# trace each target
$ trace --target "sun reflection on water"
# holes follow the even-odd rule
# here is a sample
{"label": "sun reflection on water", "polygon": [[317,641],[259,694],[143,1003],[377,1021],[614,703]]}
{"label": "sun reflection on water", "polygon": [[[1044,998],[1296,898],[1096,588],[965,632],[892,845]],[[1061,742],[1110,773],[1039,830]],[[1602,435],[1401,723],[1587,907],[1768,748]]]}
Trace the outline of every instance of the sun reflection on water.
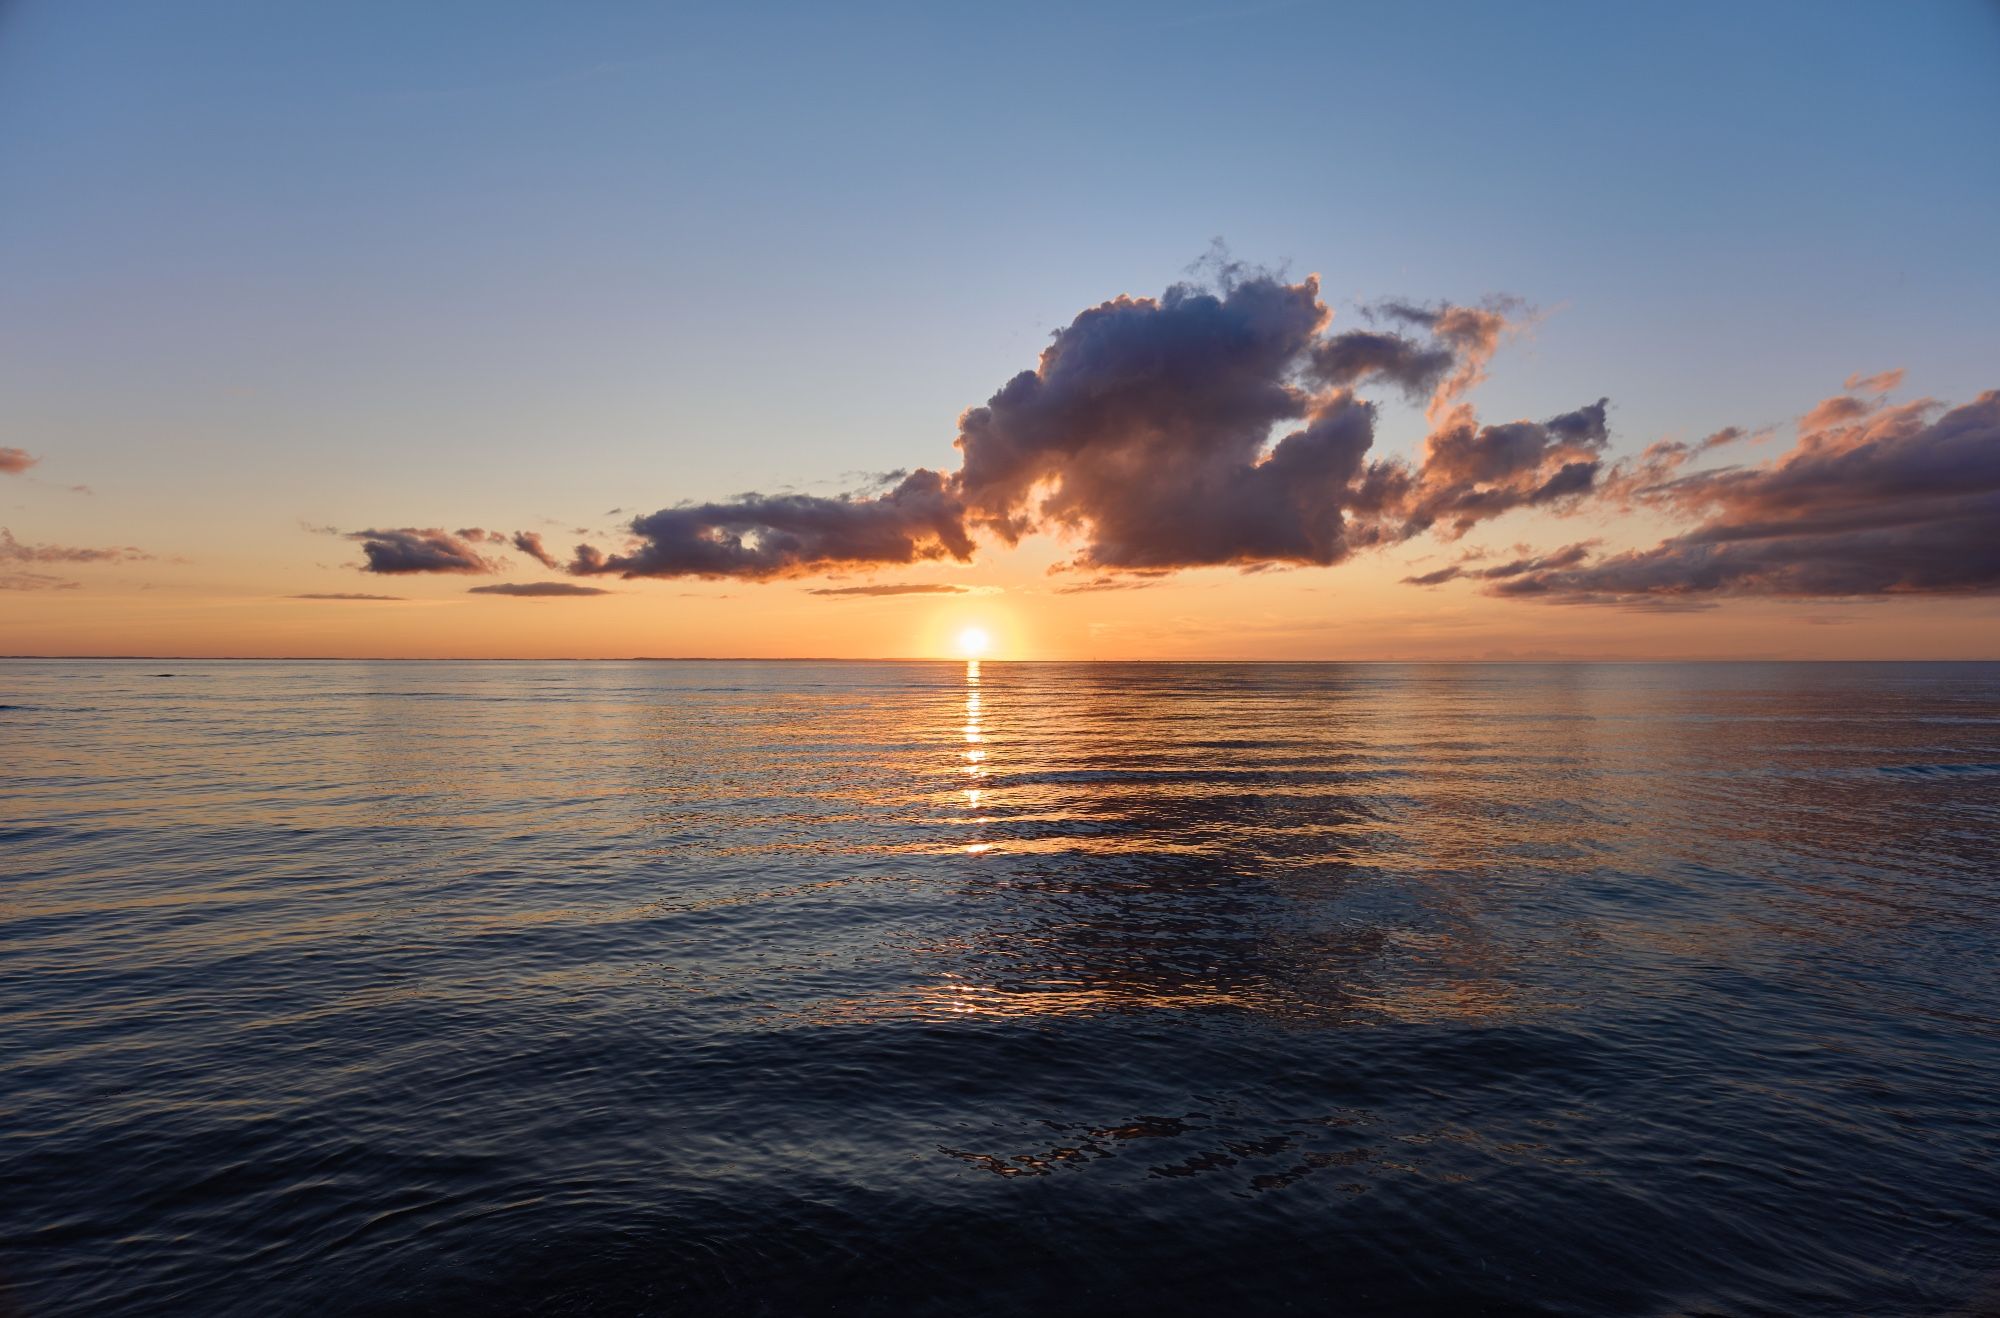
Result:
{"label": "sun reflection on water", "polygon": [[[979,815],[983,793],[983,784],[987,776],[982,700],[980,689],[980,663],[974,657],[966,663],[963,737],[966,748],[962,753],[965,764],[962,771],[972,779],[972,784],[964,789],[965,805],[974,825],[983,825],[991,821]],[[966,854],[979,855],[991,850],[991,842],[976,840],[963,848]]]}

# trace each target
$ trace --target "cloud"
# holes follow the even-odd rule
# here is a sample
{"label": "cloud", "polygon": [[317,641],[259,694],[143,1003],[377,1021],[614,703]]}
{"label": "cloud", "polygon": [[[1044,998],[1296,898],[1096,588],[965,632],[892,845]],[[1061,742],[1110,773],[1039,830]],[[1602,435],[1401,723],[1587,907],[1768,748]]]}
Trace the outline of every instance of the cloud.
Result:
{"label": "cloud", "polygon": [[1798,420],[1798,428],[1802,434],[1860,420],[1875,410],[1879,404],[1850,395],[1837,395],[1823,400]]}
{"label": "cloud", "polygon": [[[1023,371],[960,419],[958,483],[973,522],[1011,545],[1034,529],[1067,529],[1084,542],[1075,565],[1098,568],[1158,568],[1268,561],[1332,563],[1346,556],[1343,507],[1373,439],[1373,409],[1342,390],[1318,398],[1299,381],[1329,315],[1312,277],[1293,285],[1257,276],[1215,293],[1181,284],[1158,299],[1121,297],[1084,311],[1055,335],[1035,370]],[[1274,426],[1305,422],[1268,449]]]}
{"label": "cloud", "polygon": [[469,588],[468,593],[532,598],[600,596],[615,593],[606,589],[563,582],[533,582],[529,583],[503,583]]}
{"label": "cloud", "polygon": [[508,544],[508,536],[504,533],[477,527],[459,529],[454,533],[458,538],[473,543]]}
{"label": "cloud", "polygon": [[1486,568],[1471,569],[1459,564],[1416,576],[1404,578],[1405,584],[1432,586],[1459,579],[1500,580],[1518,577],[1529,573],[1547,571],[1574,566],[1588,558],[1596,541],[1588,541],[1570,545],[1546,555],[1531,555]]}
{"label": "cloud", "polygon": [[1351,331],[1323,340],[1312,348],[1308,370],[1313,379],[1325,385],[1347,388],[1372,378],[1386,379],[1402,387],[1406,393],[1421,399],[1435,392],[1455,363],[1454,353],[1445,347],[1423,344],[1400,335],[1366,331]]}
{"label": "cloud", "polygon": [[1147,588],[1157,584],[1162,578],[1157,575],[1123,575],[1117,576],[1103,575],[1084,581],[1071,583],[1056,588],[1055,594],[1076,594]]}
{"label": "cloud", "polygon": [[524,531],[516,531],[512,537],[511,544],[519,551],[530,556],[548,568],[559,569],[561,565],[559,560],[545,546],[540,533]]}
{"label": "cloud", "polygon": [[1876,393],[1887,393],[1899,388],[1903,381],[1906,372],[1901,368],[1896,368],[1872,375],[1857,374],[1848,376],[1843,387],[1851,392]]}
{"label": "cloud", "polygon": [[0,573],[0,590],[9,591],[58,590],[77,589],[81,583],[48,574],[29,572]]}
{"label": "cloud", "polygon": [[0,447],[0,474],[22,474],[41,460],[23,449],[13,447]]}
{"label": "cloud", "polygon": [[405,597],[374,594],[338,592],[334,593],[307,593],[297,594],[287,597],[292,599],[305,600],[334,601],[402,601]]}
{"label": "cloud", "polygon": [[1448,418],[1450,408],[1485,378],[1485,371],[1504,334],[1513,326],[1508,313],[1519,311],[1519,304],[1511,299],[1497,299],[1480,308],[1443,303],[1429,306],[1395,301],[1383,302],[1367,309],[1372,314],[1426,329],[1450,351],[1456,363],[1449,376],[1439,382],[1426,413],[1435,426]]}
{"label": "cloud", "polygon": [[1763,432],[1754,433],[1737,426],[1730,426],[1711,433],[1695,444],[1692,450],[1697,453],[1706,452],[1715,448],[1745,440],[1762,437]]}
{"label": "cloud", "polygon": [[956,585],[937,583],[887,583],[847,587],[810,589],[806,593],[817,596],[840,597],[871,597],[922,594],[958,594],[969,593],[968,588]]}
{"label": "cloud", "polygon": [[[1547,420],[1481,427],[1465,399],[1512,325],[1513,304],[1384,304],[1369,311],[1402,329],[1333,332],[1316,276],[1293,281],[1217,258],[1204,264],[1216,286],[1176,285],[1157,298],[1121,296],[1086,309],[1054,334],[1033,369],[1021,371],[959,419],[956,472],[918,470],[884,493],[865,489],[843,497],[746,495],[736,500],[665,509],[630,522],[633,543],[618,552],[582,545],[567,570],[579,575],[738,577],[761,580],[944,559],[970,560],[978,533],[1010,545],[1033,533],[1059,533],[1077,546],[1069,567],[1102,573],[1161,572],[1201,566],[1326,565],[1441,524],[1450,535],[1512,508],[1566,502],[1593,489],[1606,433],[1604,402]],[[1376,407],[1355,391],[1378,385],[1424,398],[1437,426],[1421,465],[1374,457]]]}
{"label": "cloud", "polygon": [[1608,439],[1607,398],[1542,422],[1520,421],[1480,427],[1463,404],[1449,410],[1445,424],[1430,435],[1405,516],[1404,535],[1415,534],[1442,522],[1445,535],[1454,539],[1480,522],[1515,508],[1556,503],[1593,492]]}
{"label": "cloud", "polygon": [[1696,602],[1731,595],[1820,598],[1918,594],[2000,594],[2000,419],[2000,391],[1988,391],[1971,403],[1947,410],[1929,399],[1882,409],[1815,408],[1794,449],[1763,465],[1698,472],[1645,484],[1624,483],[1629,498],[1693,527],[1655,546],[1573,566],[1530,571],[1490,587],[1494,594],[1585,603]]}
{"label": "cloud", "polygon": [[[1086,311],[1058,333],[1034,372],[1023,372],[960,421],[960,484],[973,522],[1010,543],[1032,530],[1064,529],[1084,542],[1072,565],[1101,571],[1168,570],[1198,566],[1329,565],[1361,549],[1419,533],[1443,517],[1457,531],[1514,507],[1560,500],[1591,488],[1605,436],[1604,402],[1543,422],[1481,428],[1461,396],[1475,384],[1510,322],[1501,304],[1480,308],[1386,304],[1374,312],[1425,331],[1426,341],[1368,331],[1331,335],[1315,278],[1289,283],[1258,274],[1213,291],[1179,285],[1158,299],[1119,298]],[[1372,458],[1377,413],[1353,388],[1372,381],[1431,393],[1427,413],[1439,421],[1420,467]]]}
{"label": "cloud", "polygon": [[131,546],[88,548],[24,544],[18,541],[9,529],[0,528],[0,561],[43,563],[88,563],[149,560],[155,555]]}
{"label": "cloud", "polygon": [[482,556],[464,532],[453,534],[440,529],[401,528],[388,530],[369,530],[346,533],[346,538],[360,542],[365,560],[362,570],[371,573],[389,575],[424,573],[488,574],[499,571],[499,564]]}
{"label": "cloud", "polygon": [[802,495],[748,496],[738,501],[669,508],[634,519],[629,527],[637,542],[626,552],[608,554],[588,545],[581,545],[567,570],[576,575],[616,574],[626,577],[734,577],[762,580],[809,575],[839,568],[908,564],[945,558],[969,562],[974,549],[965,528],[962,506],[945,475],[921,469],[910,473],[885,493],[864,497],[829,497]]}

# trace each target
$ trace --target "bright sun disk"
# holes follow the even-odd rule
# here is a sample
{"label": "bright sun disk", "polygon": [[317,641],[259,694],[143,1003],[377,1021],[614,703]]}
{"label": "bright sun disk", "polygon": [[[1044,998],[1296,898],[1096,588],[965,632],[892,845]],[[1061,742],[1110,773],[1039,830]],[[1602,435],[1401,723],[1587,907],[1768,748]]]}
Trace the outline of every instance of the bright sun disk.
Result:
{"label": "bright sun disk", "polygon": [[958,634],[957,642],[959,651],[968,658],[975,658],[985,653],[990,645],[990,637],[984,629],[977,627],[967,627]]}

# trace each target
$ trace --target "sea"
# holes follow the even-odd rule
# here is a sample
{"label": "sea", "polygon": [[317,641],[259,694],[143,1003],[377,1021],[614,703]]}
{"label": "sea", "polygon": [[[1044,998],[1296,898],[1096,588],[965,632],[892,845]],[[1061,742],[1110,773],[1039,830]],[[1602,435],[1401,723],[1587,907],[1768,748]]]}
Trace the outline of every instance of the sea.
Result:
{"label": "sea", "polygon": [[644,1314],[1987,1315],[2000,1313],[2000,664],[1334,664],[17,660],[0,663],[0,1305],[5,1315]]}

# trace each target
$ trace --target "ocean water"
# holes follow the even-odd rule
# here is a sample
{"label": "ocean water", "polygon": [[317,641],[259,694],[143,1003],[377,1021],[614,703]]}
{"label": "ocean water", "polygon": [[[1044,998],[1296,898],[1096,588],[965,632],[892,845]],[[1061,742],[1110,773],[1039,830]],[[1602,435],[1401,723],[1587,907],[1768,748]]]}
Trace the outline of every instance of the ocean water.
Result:
{"label": "ocean water", "polygon": [[0,680],[0,1310],[21,1314],[648,1313],[1975,1314],[2000,1308],[2000,665],[1184,665],[6,661]]}

